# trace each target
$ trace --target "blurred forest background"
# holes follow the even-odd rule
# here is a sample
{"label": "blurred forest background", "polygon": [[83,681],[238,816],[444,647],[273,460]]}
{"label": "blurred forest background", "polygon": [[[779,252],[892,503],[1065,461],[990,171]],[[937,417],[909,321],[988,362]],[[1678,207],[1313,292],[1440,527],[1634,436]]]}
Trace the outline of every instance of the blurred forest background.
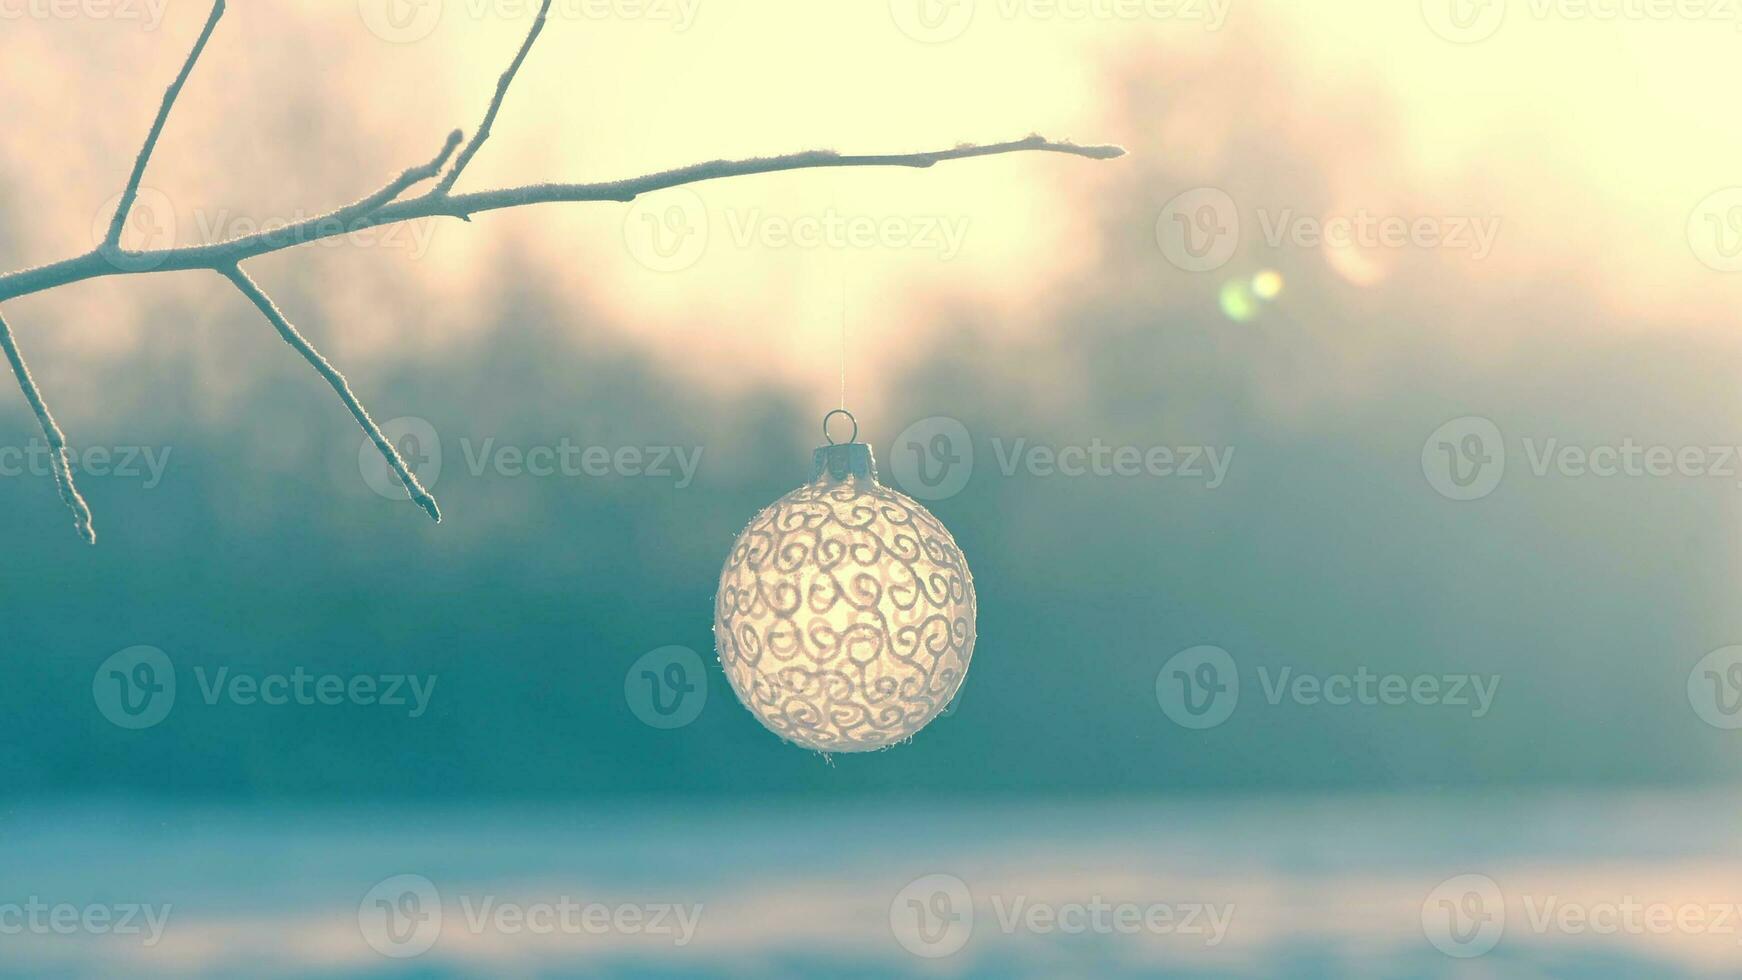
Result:
{"label": "blurred forest background", "polygon": [[[6,311],[76,447],[150,447],[168,462],[160,478],[84,475],[102,540],[82,547],[43,472],[0,479],[9,539],[0,563],[5,659],[0,784],[12,798],[124,794],[227,798],[1028,795],[1715,783],[1735,776],[1734,738],[1689,710],[1693,663],[1739,637],[1735,478],[1533,475],[1519,443],[1736,445],[1736,280],[1700,261],[1688,216],[1713,190],[1742,179],[1741,138],[1715,114],[1739,71],[1712,24],[1551,23],[1520,14],[1474,45],[1439,38],[1414,5],[1357,4],[1333,12],[1242,2],[1223,25],[1117,20],[1055,23],[985,7],[959,37],[916,39],[884,4],[830,13],[796,3],[702,6],[686,29],[644,18],[555,18],[464,186],[614,177],[710,158],[831,146],[854,152],[917,149],[1027,134],[1126,144],[1131,155],[1109,163],[1027,154],[907,171],[797,173],[697,186],[693,198],[530,209],[420,226],[406,239],[303,248],[252,263],[253,273],[350,378],[378,419],[424,418],[443,440],[442,526],[370,490],[359,466],[360,435],[326,389],[218,276],[186,274],[104,280],[14,301]],[[971,432],[976,464],[961,493],[930,504],[970,556],[981,603],[976,657],[958,708],[906,747],[830,763],[779,744],[738,707],[714,665],[705,710],[687,728],[650,729],[625,704],[624,673],[647,650],[684,644],[712,663],[712,590],[728,542],[754,512],[804,478],[820,415],[835,404],[844,314],[850,402],[889,472],[893,441],[917,419],[948,416]],[[454,9],[423,37],[386,39],[348,3],[232,10],[185,94],[147,179],[162,221],[128,233],[190,242],[349,201],[476,119],[527,18]],[[0,265],[20,268],[87,248],[205,5],[174,1],[154,30],[112,19],[17,19],[0,33],[0,82],[56,96],[12,104],[0,153]],[[1179,649],[1222,646],[1247,670],[1501,675],[1493,710],[1269,704],[1252,681],[1229,724],[1190,732],[1157,708],[1156,672]],[[436,674],[439,686],[421,718],[375,706],[275,708],[200,701],[192,670]],[[1231,446],[1226,481],[1003,474],[997,453],[1018,438],[1048,445]],[[558,445],[699,449],[695,479],[473,475],[465,447]],[[1419,246],[1338,248],[1266,239],[1280,215],[1498,221],[1491,251]],[[181,700],[160,726],[123,731],[93,707],[92,672],[116,650],[160,647],[181,673]],[[1423,478],[1423,444],[1448,418],[1491,418],[1513,453],[1499,489],[1479,501],[1450,501]],[[1237,247],[1215,270],[1183,270],[1157,238],[1171,199],[1200,186],[1224,191],[1240,212]],[[832,215],[966,228],[953,255],[899,242],[801,247],[745,229]],[[643,221],[701,207],[702,244],[671,270],[636,244]],[[18,395],[0,396],[0,444],[26,448],[37,435]],[[1267,269],[1282,291],[1256,306],[1239,285]]]}

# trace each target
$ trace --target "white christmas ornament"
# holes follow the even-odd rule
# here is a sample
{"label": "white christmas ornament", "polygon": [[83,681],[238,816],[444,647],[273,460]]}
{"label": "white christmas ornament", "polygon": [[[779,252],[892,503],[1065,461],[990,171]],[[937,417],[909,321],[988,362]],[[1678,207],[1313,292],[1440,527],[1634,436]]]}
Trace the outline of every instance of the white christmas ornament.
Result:
{"label": "white christmas ornament", "polygon": [[967,673],[975,638],[976,597],[965,557],[943,525],[917,502],[878,483],[870,446],[857,442],[856,420],[851,441],[816,449],[811,480],[762,510],[737,537],[724,565],[716,598],[715,636],[720,660],[737,697],[767,728],[789,742],[825,753],[877,750],[914,735],[950,703]]}

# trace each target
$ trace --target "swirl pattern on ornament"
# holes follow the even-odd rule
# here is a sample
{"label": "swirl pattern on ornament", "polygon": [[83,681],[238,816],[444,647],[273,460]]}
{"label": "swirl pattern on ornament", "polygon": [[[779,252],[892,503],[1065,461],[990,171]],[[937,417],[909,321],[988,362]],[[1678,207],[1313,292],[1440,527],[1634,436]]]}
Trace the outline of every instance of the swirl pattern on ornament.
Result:
{"label": "swirl pattern on ornament", "polygon": [[739,699],[771,730],[788,741],[821,751],[850,752],[881,748],[913,735],[948,705],[966,675],[975,639],[975,597],[966,559],[945,527],[915,501],[870,479],[806,484],[762,510],[739,535],[726,561],[716,599],[715,639],[724,670]]}

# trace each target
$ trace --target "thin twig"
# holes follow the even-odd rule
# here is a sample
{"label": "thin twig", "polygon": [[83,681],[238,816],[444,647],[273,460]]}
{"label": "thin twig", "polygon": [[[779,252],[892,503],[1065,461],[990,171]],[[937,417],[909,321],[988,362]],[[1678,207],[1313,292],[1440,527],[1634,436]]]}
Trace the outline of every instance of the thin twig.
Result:
{"label": "thin twig", "polygon": [[[940,162],[1023,151],[1053,152],[1103,160],[1121,157],[1126,150],[1114,145],[1080,145],[1067,141],[1052,141],[1034,134],[1023,139],[985,145],[959,144],[951,149],[916,153],[847,155],[831,150],[817,150],[770,157],[711,161],[612,182],[581,184],[541,184],[452,196],[442,201],[429,201],[427,214],[417,214],[425,208],[412,206],[404,216],[383,209],[383,217],[398,220],[430,214],[457,216],[459,212],[487,211],[538,203],[593,201],[629,202],[644,193],[716,179],[796,170],[841,167],[881,167],[928,168]],[[402,202],[407,205],[421,205],[423,197]]]}
{"label": "thin twig", "polygon": [[355,396],[344,376],[298,332],[274,303],[239,266],[234,265],[217,270],[231,281],[260,311],[275,327],[283,340],[299,353],[330,385],[397,475],[414,501],[438,524],[442,515],[436,502],[406,465],[403,459]]}
{"label": "thin twig", "polygon": [[435,190],[437,197],[446,195],[492,132],[492,126],[512,82],[544,26],[551,4],[551,0],[544,0],[527,36],[512,62],[499,79],[497,88],[482,123],[447,175],[440,181]]}
{"label": "thin twig", "polygon": [[17,346],[10,327],[0,316],[0,344],[48,442],[51,454],[51,468],[61,499],[73,515],[76,530],[90,544],[95,544],[96,539],[91,510],[77,488],[71,468],[65,438],[49,410]]}
{"label": "thin twig", "polygon": [[105,248],[117,247],[129,212],[137,197],[142,178],[164,126],[176,100],[225,10],[225,0],[216,0],[206,23],[180,73],[167,90],[157,115],[141,149],[103,242]]}

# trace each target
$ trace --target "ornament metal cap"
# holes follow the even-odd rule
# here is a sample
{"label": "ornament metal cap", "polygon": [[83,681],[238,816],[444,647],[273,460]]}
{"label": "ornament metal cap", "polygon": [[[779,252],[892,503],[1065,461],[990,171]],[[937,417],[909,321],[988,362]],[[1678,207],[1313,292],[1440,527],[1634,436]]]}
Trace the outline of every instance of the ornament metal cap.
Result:
{"label": "ornament metal cap", "polygon": [[877,482],[876,466],[871,448],[867,443],[832,444],[817,448],[813,455],[813,470],[810,482],[844,482],[855,479]]}
{"label": "ornament metal cap", "polygon": [[[858,425],[853,415],[844,409],[836,409],[824,416],[823,432],[828,445],[816,449],[813,454],[813,470],[810,483],[828,482],[832,483],[860,479],[877,482],[876,466],[870,445],[857,441]],[[829,432],[829,421],[837,415],[843,416],[852,423],[852,432],[847,443],[836,443]]]}

